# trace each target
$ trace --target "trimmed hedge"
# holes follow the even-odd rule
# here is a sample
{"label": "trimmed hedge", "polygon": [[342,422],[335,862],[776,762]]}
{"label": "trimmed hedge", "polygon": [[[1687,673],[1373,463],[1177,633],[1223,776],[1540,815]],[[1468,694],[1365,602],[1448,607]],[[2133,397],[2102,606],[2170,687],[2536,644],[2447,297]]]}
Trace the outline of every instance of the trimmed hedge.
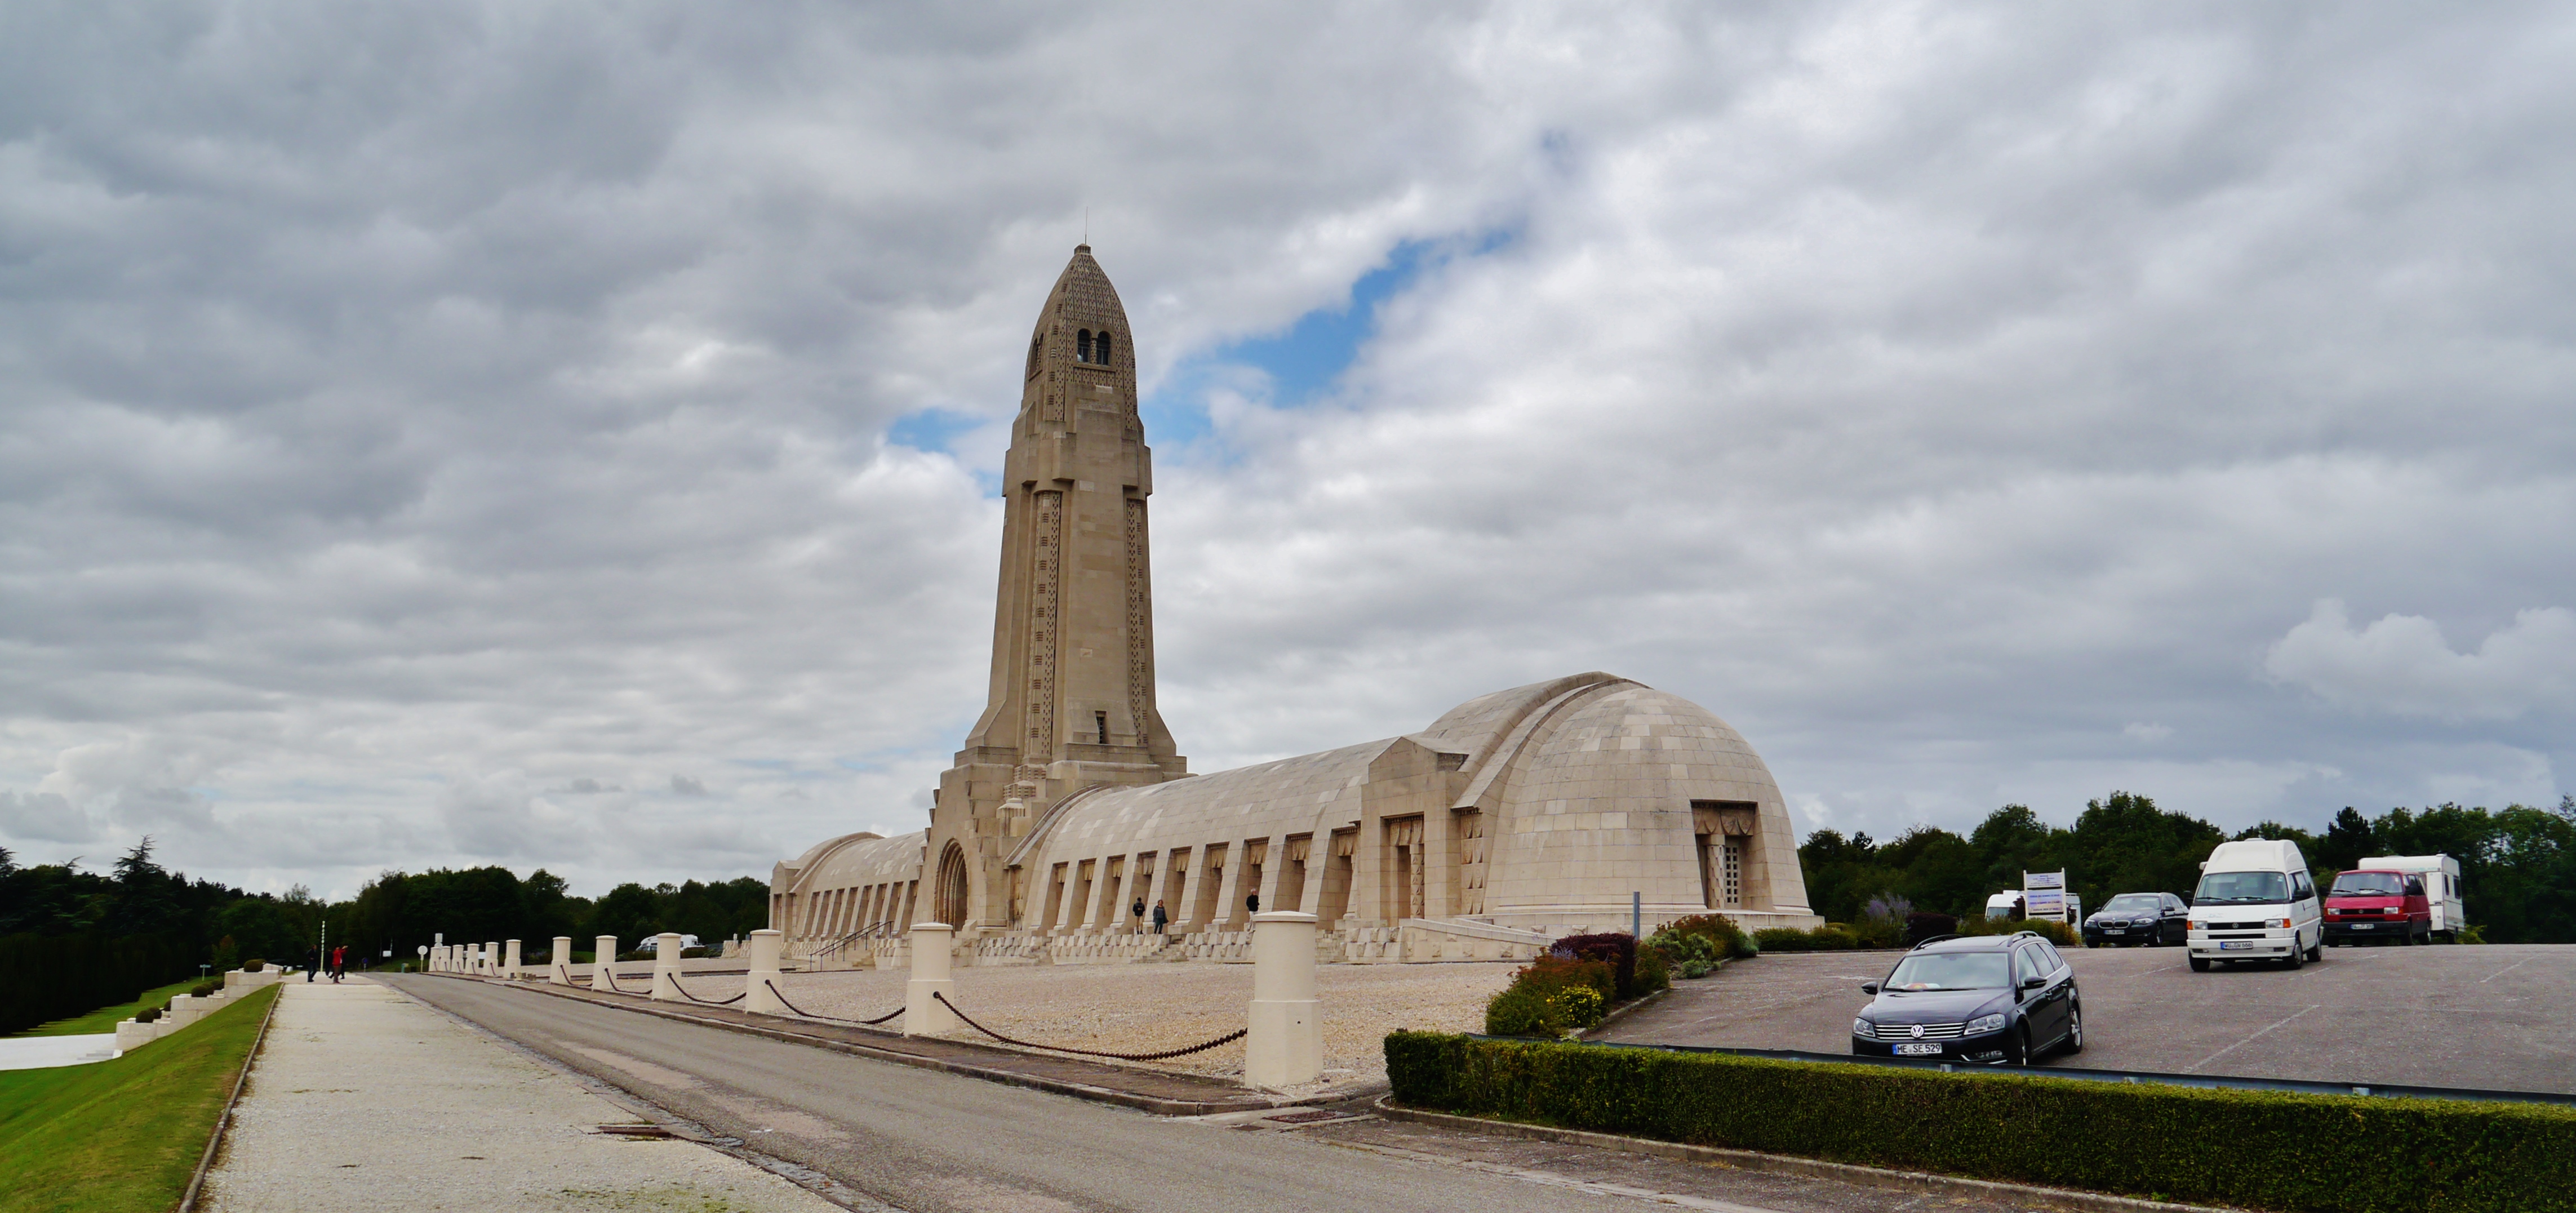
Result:
{"label": "trimmed hedge", "polygon": [[1386,1037],[1385,1052],[1395,1100],[1417,1107],[1658,1139],[2152,1197],[2326,1213],[2511,1213],[2576,1206],[2576,1109],[2550,1105],[2261,1092],[1853,1065],[1795,1063],[1745,1057],[1397,1032]]}

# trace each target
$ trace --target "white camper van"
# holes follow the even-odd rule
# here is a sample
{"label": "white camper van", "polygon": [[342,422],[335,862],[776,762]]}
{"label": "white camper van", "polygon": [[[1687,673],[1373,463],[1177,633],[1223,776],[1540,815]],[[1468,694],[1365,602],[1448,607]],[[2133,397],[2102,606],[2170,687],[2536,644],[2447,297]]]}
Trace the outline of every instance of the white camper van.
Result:
{"label": "white camper van", "polygon": [[2206,972],[2214,962],[2278,961],[2293,969],[2322,956],[2323,924],[2319,893],[2296,843],[2284,840],[2254,839],[2219,844],[2201,866],[2202,875],[2190,907],[2186,939],[2191,969]]}
{"label": "white camper van", "polygon": [[2356,863],[2356,870],[2403,872],[2420,876],[2431,917],[2430,934],[2434,938],[2454,943],[2467,924],[2460,884],[2460,865],[2454,857],[2438,854],[2429,856],[2386,856],[2365,858]]}

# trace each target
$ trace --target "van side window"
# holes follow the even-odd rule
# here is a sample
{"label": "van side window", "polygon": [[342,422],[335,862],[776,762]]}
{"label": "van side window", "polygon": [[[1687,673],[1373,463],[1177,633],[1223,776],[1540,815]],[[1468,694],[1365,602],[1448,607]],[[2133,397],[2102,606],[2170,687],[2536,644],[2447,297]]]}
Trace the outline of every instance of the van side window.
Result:
{"label": "van side window", "polygon": [[2064,960],[2051,943],[2043,941],[2035,945],[2035,950],[2039,952],[2046,963],[2045,968],[2047,972],[2053,973],[2066,967]]}
{"label": "van side window", "polygon": [[2410,876],[2406,882],[2404,896],[2425,896],[2424,884],[2420,879]]}

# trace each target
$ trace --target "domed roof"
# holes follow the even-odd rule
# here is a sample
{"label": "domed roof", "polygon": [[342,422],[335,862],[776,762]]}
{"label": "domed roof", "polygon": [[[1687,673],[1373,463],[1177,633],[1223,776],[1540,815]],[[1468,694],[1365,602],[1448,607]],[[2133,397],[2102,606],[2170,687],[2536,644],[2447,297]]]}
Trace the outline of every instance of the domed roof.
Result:
{"label": "domed roof", "polygon": [[1607,789],[1613,799],[1640,796],[1668,801],[1675,785],[1685,785],[1689,798],[1776,805],[1782,800],[1776,783],[1763,760],[1734,728],[1711,711],[1676,694],[1631,684],[1582,699],[1550,726],[1513,776],[1510,798],[1524,806],[1570,799],[1595,800]]}
{"label": "domed roof", "polygon": [[797,882],[802,889],[829,889],[915,879],[920,865],[927,831],[918,831],[887,838],[864,832],[843,836],[810,851],[798,862],[802,869]]}

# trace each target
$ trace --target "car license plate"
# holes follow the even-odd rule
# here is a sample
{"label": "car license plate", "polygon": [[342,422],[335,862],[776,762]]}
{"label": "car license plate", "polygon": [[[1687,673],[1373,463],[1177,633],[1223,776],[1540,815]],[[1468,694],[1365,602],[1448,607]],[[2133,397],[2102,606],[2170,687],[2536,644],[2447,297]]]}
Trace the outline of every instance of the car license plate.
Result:
{"label": "car license plate", "polygon": [[2361,930],[2374,929],[2377,924],[2373,923],[2368,923],[2356,922],[2347,924],[2352,930]]}
{"label": "car license plate", "polygon": [[2254,946],[2252,942],[2246,941],[2224,941],[2220,943],[2221,950],[2251,950]]}
{"label": "car license plate", "polygon": [[1943,1046],[1936,1043],[1901,1043],[1894,1046],[1894,1053],[1899,1056],[1936,1056],[1942,1054]]}
{"label": "car license plate", "polygon": [[2127,930],[2126,928],[2103,928],[2103,934],[2116,935],[2125,934]]}

